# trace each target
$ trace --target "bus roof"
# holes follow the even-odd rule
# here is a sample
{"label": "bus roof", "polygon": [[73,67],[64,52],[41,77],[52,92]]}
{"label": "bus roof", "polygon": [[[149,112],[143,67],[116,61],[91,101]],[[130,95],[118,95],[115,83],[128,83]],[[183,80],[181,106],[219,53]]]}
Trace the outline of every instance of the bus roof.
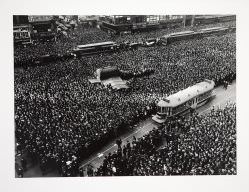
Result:
{"label": "bus roof", "polygon": [[191,34],[195,32],[193,31],[181,31],[183,32],[170,33],[172,34],[165,35],[162,37],[176,36],[177,36],[180,35],[178,36],[182,35]]}
{"label": "bus roof", "polygon": [[97,46],[106,45],[111,45],[116,43],[112,41],[106,41],[108,42],[95,43],[82,45],[78,45],[77,48],[81,48],[79,49],[85,48]]}
{"label": "bus roof", "polygon": [[213,27],[211,28],[207,28],[199,30],[202,31],[209,31],[213,30],[226,29],[222,27]]}
{"label": "bus roof", "polygon": [[197,19],[205,19],[216,18],[223,17],[234,16],[232,14],[222,15],[224,14],[220,15],[199,15],[194,17]]}
{"label": "bus roof", "polygon": [[54,20],[45,20],[41,21],[31,21],[29,22],[33,25],[37,25],[50,24],[54,22]]}
{"label": "bus roof", "polygon": [[183,90],[176,93],[167,97],[166,98],[159,101],[158,104],[159,107],[175,107],[182,104],[198,95],[202,94],[213,89],[215,84],[214,81],[210,80],[203,80],[205,81],[196,84]]}
{"label": "bus roof", "polygon": [[199,15],[194,17],[198,19],[199,18],[205,19],[214,18],[218,17],[218,15],[217,15]]}

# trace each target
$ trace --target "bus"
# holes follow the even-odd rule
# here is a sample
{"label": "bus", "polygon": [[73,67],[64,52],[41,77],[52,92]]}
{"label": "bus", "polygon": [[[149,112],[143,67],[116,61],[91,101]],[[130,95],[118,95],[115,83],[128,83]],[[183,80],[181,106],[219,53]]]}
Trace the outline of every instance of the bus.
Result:
{"label": "bus", "polygon": [[213,90],[215,85],[214,81],[206,79],[202,82],[196,84],[183,90],[169,96],[161,100],[157,103],[157,113],[152,118],[155,122],[160,123],[164,123],[167,119],[171,119],[173,117],[177,117],[177,116],[185,114],[205,104],[206,103],[216,95],[213,94]]}
{"label": "bus", "polygon": [[181,32],[173,33],[166,35],[165,35],[160,39],[163,45],[167,45],[173,42],[181,40],[185,40],[189,39],[200,38],[209,36],[214,35],[221,35],[230,32],[234,32],[236,29],[236,27],[211,27],[213,28],[209,28],[201,29],[197,31],[185,31]]}
{"label": "bus", "polygon": [[108,42],[95,43],[91,44],[79,45],[73,50],[73,53],[77,55],[75,56],[79,56],[88,55],[101,53],[108,52],[112,52],[117,50],[117,45],[116,43],[112,41],[108,41]]}
{"label": "bus", "polygon": [[217,23],[233,21],[236,21],[236,15],[198,15],[200,16],[195,16],[194,23],[195,26],[200,25],[204,25]]}
{"label": "bus", "polygon": [[223,34],[227,32],[229,32],[229,28],[227,27],[214,27],[210,28],[207,28],[199,30],[198,33],[203,37],[213,35],[219,35]]}
{"label": "bus", "polygon": [[176,41],[189,39],[194,37],[195,32],[193,31],[183,31],[181,32],[173,33],[166,35],[165,35],[160,39],[163,45],[167,45],[168,44]]}

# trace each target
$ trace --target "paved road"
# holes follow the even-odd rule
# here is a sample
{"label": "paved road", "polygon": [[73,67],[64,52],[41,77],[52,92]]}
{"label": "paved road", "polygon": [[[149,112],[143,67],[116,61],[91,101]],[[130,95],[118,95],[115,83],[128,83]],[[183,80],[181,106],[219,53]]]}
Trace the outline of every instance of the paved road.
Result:
{"label": "paved road", "polygon": [[229,101],[236,102],[236,79],[232,84],[228,86],[227,90],[224,90],[223,87],[218,87],[214,90],[214,94],[216,95],[215,99],[205,105],[201,107],[197,110],[200,113],[207,113],[209,109],[213,106],[220,106],[221,108],[224,107],[228,100]]}
{"label": "paved road", "polygon": [[[236,81],[235,81],[230,85],[228,87],[225,91],[223,87],[218,87],[213,91],[216,96],[212,101],[203,106],[198,109],[197,108],[197,112],[202,113],[207,113],[212,106],[217,106],[224,107],[227,102],[227,101],[231,101],[236,102]],[[98,152],[91,156],[86,160],[82,162],[81,167],[85,168],[90,163],[93,167],[95,169],[100,166],[103,161],[105,155],[108,155],[108,153],[111,153],[117,150],[117,146],[114,141],[109,144],[98,151]],[[157,124],[153,122],[152,118],[148,118],[148,119],[143,122],[142,122],[135,126],[135,130],[121,137],[122,141],[123,144],[132,139],[133,135],[137,138],[141,137],[147,133],[155,127],[157,127]]]}

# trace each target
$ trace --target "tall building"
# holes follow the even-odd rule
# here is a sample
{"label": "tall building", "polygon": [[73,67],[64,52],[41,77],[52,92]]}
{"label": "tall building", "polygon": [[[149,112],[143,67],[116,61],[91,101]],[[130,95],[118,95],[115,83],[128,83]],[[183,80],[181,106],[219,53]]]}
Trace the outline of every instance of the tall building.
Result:
{"label": "tall building", "polygon": [[13,18],[13,24],[14,26],[21,25],[28,25],[29,23],[28,15],[14,15]]}
{"label": "tall building", "polygon": [[13,40],[15,44],[24,44],[31,43],[31,26],[29,22],[28,15],[13,15]]}
{"label": "tall building", "polygon": [[32,27],[32,39],[35,40],[55,40],[56,38],[56,26],[55,22],[54,17],[53,15],[29,15],[29,21]]}
{"label": "tall building", "polygon": [[160,28],[167,27],[173,23],[175,24],[182,25],[183,21],[183,16],[181,15],[111,15],[109,16],[105,16],[102,20],[101,28],[106,31],[112,33],[119,34],[125,32],[133,32],[138,31],[155,29]]}

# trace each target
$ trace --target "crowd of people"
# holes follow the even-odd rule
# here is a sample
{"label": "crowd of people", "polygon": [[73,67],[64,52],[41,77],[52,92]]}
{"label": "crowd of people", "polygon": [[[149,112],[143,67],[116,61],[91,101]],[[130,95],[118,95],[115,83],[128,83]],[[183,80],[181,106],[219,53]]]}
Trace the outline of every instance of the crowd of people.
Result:
{"label": "crowd of people", "polygon": [[67,36],[61,36],[54,42],[55,41],[49,42],[46,41],[42,42],[37,42],[33,44],[22,46],[15,46],[14,49],[14,60],[15,64],[22,65],[24,66],[31,63],[34,63],[35,60],[41,56],[48,55],[65,55],[70,53],[77,45],[84,44],[100,42],[107,41],[111,38],[108,34],[101,30],[96,28],[84,29],[83,27],[79,26],[78,28],[74,30],[68,31]]}
{"label": "crowd of people", "polygon": [[[128,34],[121,36],[114,36],[107,33],[98,28],[86,28],[82,25],[80,25],[73,30],[67,32],[66,36],[62,35],[54,42],[43,42],[35,43],[30,45],[22,46],[14,46],[14,63],[20,66],[29,64],[34,62],[38,57],[46,55],[65,55],[69,53],[78,45],[85,44],[102,42],[107,41],[114,41],[118,43],[131,42],[142,42],[147,39],[152,38],[158,38],[170,33],[182,31],[183,29],[182,27],[174,29],[163,29],[146,32],[132,34],[128,35]],[[213,24],[203,26],[187,27],[183,30],[190,30],[200,29],[208,27],[219,26],[235,26],[235,21],[230,22]]]}
{"label": "crowd of people", "polygon": [[[131,176],[172,175],[232,175],[236,174],[236,108],[235,103],[227,103],[224,109],[220,108],[217,109],[213,108],[208,114],[200,115],[195,113],[173,127],[173,131],[177,127],[181,129],[181,133],[176,134],[168,132],[168,125],[153,130],[146,135],[139,139],[133,138],[132,143],[128,142],[122,146],[119,146],[117,152],[104,157],[103,164],[92,174],[96,176]],[[164,142],[164,147],[159,149],[157,148]]]}
{"label": "crowd of people", "polygon": [[[146,117],[155,111],[156,103],[160,98],[188,87],[205,79],[213,79],[218,84],[224,80],[231,81],[236,77],[236,41],[234,32],[221,36],[216,36],[200,39],[188,40],[174,43],[168,46],[158,46],[114,53],[108,53],[64,61],[57,61],[49,65],[26,69],[15,72],[15,134],[20,147],[39,159],[42,170],[55,161],[61,176],[73,176],[77,175],[78,166],[81,160],[128,128],[132,128],[134,123]],[[87,79],[92,77],[96,69],[107,66],[116,66],[121,70],[137,73],[142,70],[151,69],[155,71],[151,76],[130,79],[127,83],[130,89],[123,91],[116,91],[101,85],[93,85]],[[97,30],[89,32],[83,32],[75,36],[76,39],[82,38],[82,42],[96,41],[100,40],[105,41],[106,36]],[[15,52],[16,57],[40,55],[42,47],[31,50],[27,48]],[[59,42],[52,45],[51,51],[61,51]],[[40,52],[33,53],[36,49]]]}

